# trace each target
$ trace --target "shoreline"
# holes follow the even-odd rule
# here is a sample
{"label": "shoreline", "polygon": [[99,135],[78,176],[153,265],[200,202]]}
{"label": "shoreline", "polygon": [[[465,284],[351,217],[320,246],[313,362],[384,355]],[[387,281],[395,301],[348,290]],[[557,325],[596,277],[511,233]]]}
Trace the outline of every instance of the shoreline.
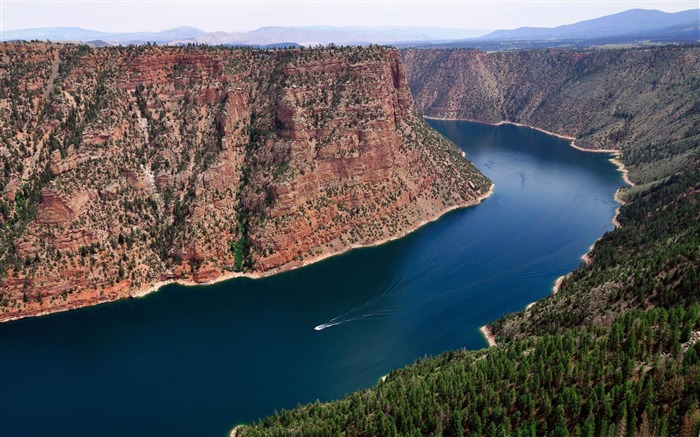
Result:
{"label": "shoreline", "polygon": [[208,281],[198,283],[190,279],[175,279],[156,282],[144,290],[137,290],[130,296],[135,298],[142,297],[154,292],[167,285],[174,284],[185,286],[211,285],[232,279],[244,277],[251,279],[259,279],[305,267],[332,257],[344,254],[354,249],[376,247],[404,237],[429,223],[436,221],[444,215],[455,210],[475,206],[479,204],[493,193],[495,185],[492,183],[487,193],[483,194],[476,198],[474,203],[469,203],[462,205],[455,205],[448,207],[429,219],[422,220],[407,230],[403,231],[396,235],[374,242],[365,244],[359,243],[348,246],[339,251],[322,254],[303,260],[300,264],[288,267],[284,265],[278,267],[264,272],[243,273],[239,272],[228,272]]}
{"label": "shoreline", "polygon": [[[454,118],[438,117],[423,115],[424,118],[433,120],[456,121],[461,121],[493,126],[510,125],[532,129],[555,137],[569,141],[569,145],[574,148],[583,152],[600,153],[609,153],[613,155],[608,161],[615,165],[618,172],[622,173],[622,178],[626,185],[630,187],[636,184],[629,179],[629,171],[621,160],[621,151],[616,149],[588,149],[578,146],[575,142],[576,138],[571,136],[556,133],[537,127],[521,123],[506,121],[502,121],[494,123],[477,120]],[[620,207],[628,203],[621,196],[621,192],[626,187],[621,187],[613,194],[613,200],[620,205],[616,209],[611,221],[615,228],[621,227],[618,218],[620,211]],[[480,328],[480,332],[487,341],[489,348],[497,345],[495,338],[487,324]],[[551,295],[557,294],[563,282],[572,272],[564,274],[556,279],[552,288]],[[596,244],[600,239],[599,237],[580,258],[585,263],[590,265],[592,261],[590,255]],[[527,304],[524,311],[529,311],[539,300]]]}
{"label": "shoreline", "polygon": [[[556,137],[574,142],[576,137],[556,133],[540,128],[522,123],[507,121],[503,120],[495,123],[478,120],[454,118],[444,118],[424,115],[425,118],[433,120],[456,121],[463,121],[492,126],[511,125],[532,129]],[[572,146],[580,150],[587,151],[612,153],[617,152],[617,150],[611,149],[600,150],[584,149],[578,146],[572,145]]]}
{"label": "shoreline", "polygon": [[615,227],[618,228],[622,227],[621,223],[618,220],[618,219],[620,212],[620,207],[626,205],[627,203],[621,196],[621,190],[624,188],[620,188],[615,192],[613,197],[614,201],[618,203],[620,206],[615,210],[615,214],[612,219],[612,222]]}
{"label": "shoreline", "polygon": [[588,248],[587,252],[583,254],[580,258],[586,265],[590,265],[592,261],[591,257],[590,259],[590,254],[593,250],[596,244],[599,240],[601,238],[599,238]]}
{"label": "shoreline", "polygon": [[484,338],[485,338],[488,344],[488,348],[494,347],[498,345],[493,334],[488,325],[485,325],[481,327],[480,326],[479,330]]}
{"label": "shoreline", "polygon": [[[555,280],[555,281],[552,287],[550,295],[554,295],[558,293],[563,282],[566,279],[570,276],[571,272],[560,276]],[[524,311],[530,310],[539,300],[530,303],[526,306]],[[586,254],[581,257],[583,258]],[[590,251],[593,246],[591,246]]]}
{"label": "shoreline", "polygon": [[493,126],[510,125],[532,129],[558,138],[570,141],[570,146],[580,151],[594,153],[609,153],[615,155],[608,160],[614,164],[622,175],[624,182],[629,186],[633,186],[636,184],[628,178],[629,171],[620,159],[622,152],[618,149],[589,149],[578,146],[575,142],[576,138],[570,135],[560,134],[527,124],[508,121],[500,121],[495,123],[469,119],[451,118],[438,117],[423,115],[424,118],[433,120],[456,121],[461,121]]}
{"label": "shoreline", "polygon": [[562,284],[566,278],[567,279],[569,277],[570,273],[566,274],[558,277],[553,285],[551,294],[554,295],[558,293]]}
{"label": "shoreline", "polygon": [[[247,424],[238,424],[233,427],[230,431],[228,435],[230,437],[236,437],[239,431],[247,426]],[[375,385],[375,387],[385,382],[389,375],[389,373],[386,374],[380,377]]]}
{"label": "shoreline", "polygon": [[[608,160],[615,165],[620,173],[622,173],[622,177],[624,181],[627,185],[631,187],[635,186],[635,183],[629,179],[629,171],[626,167],[624,163],[620,160],[621,154],[618,150],[617,152],[612,152],[615,156]],[[617,196],[617,191],[616,194]]]}
{"label": "shoreline", "polygon": [[202,282],[197,282],[190,278],[162,280],[151,283],[130,291],[127,295],[113,299],[106,298],[84,305],[70,305],[63,307],[57,307],[31,313],[18,315],[4,318],[0,314],[0,323],[9,322],[26,318],[39,317],[112,302],[124,299],[132,299],[144,297],[168,285],[175,284],[189,287],[211,285],[232,279],[245,277],[251,279],[258,279],[308,266],[334,256],[342,255],[354,249],[376,247],[404,237],[429,223],[436,221],[444,215],[455,210],[476,206],[493,194],[495,184],[491,183],[489,190],[477,197],[472,201],[450,206],[427,219],[422,220],[397,234],[371,243],[358,243],[347,246],[341,250],[318,255],[304,260],[292,266],[283,265],[267,271],[246,273],[240,272],[226,272],[208,281]]}

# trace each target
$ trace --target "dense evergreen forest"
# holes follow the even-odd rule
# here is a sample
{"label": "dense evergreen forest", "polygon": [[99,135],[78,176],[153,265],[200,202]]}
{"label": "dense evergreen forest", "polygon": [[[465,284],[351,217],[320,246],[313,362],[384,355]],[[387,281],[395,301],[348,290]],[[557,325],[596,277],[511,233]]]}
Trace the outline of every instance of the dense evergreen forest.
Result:
{"label": "dense evergreen forest", "polygon": [[[282,411],[253,424],[235,429],[238,436],[283,435],[334,435],[563,436],[698,436],[700,431],[700,157],[700,142],[695,136],[683,151],[685,169],[670,176],[662,175],[622,194],[626,201],[617,219],[622,226],[603,235],[582,265],[564,279],[559,292],[518,313],[508,315],[488,326],[497,337],[498,346],[482,351],[455,351],[420,360],[404,369],[394,371],[376,387],[360,391],[334,402],[302,406],[290,411]],[[622,161],[650,174],[659,161],[645,159],[630,145]],[[700,83],[696,80],[688,97],[700,102]],[[695,120],[696,111],[685,114]]]}
{"label": "dense evergreen forest", "polygon": [[609,327],[589,327],[585,329],[568,329],[553,335],[527,337],[489,350],[449,352],[393,372],[375,388],[355,393],[342,400],[326,404],[318,403],[279,413],[241,431],[244,436],[277,435],[370,435],[533,436],[538,435],[571,436],[695,435],[698,419],[698,394],[700,390],[700,343],[691,344],[682,334],[700,328],[697,304],[686,310],[681,307],[628,312]]}
{"label": "dense evergreen forest", "polygon": [[620,218],[623,227],[605,235],[595,246],[592,265],[584,264],[569,277],[561,292],[535,305],[532,309],[503,318],[491,327],[498,333],[499,346],[487,350],[449,352],[391,373],[378,387],[353,394],[340,401],[310,405],[276,414],[241,430],[243,436],[272,435],[480,435],[499,436],[519,435],[596,436],[697,436],[700,426],[698,399],[700,392],[700,288],[698,284],[698,265],[700,258],[700,203],[700,172],[697,168],[671,178],[647,192],[638,194],[622,211]]}

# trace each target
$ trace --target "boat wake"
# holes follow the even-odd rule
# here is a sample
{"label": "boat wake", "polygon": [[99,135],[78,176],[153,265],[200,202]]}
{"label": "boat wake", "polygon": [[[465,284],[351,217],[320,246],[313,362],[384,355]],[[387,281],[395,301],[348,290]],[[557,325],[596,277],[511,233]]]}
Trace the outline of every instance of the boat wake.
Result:
{"label": "boat wake", "polygon": [[[524,281],[536,278],[553,271],[560,271],[566,267],[566,261],[579,245],[577,241],[570,242],[537,258],[529,259],[516,266],[504,270],[499,267],[504,263],[501,258],[481,259],[473,250],[493,235],[502,218],[490,222],[482,231],[464,233],[458,241],[446,243],[440,252],[423,262],[409,274],[389,284],[379,292],[327,321],[314,327],[317,331],[349,322],[355,322],[385,316],[391,313],[415,308],[442,301],[467,298],[478,294],[478,290],[498,290],[508,286],[515,281]],[[468,263],[474,270],[473,274],[465,277],[462,272]],[[462,278],[456,282],[450,281],[450,287],[441,278]]]}
{"label": "boat wake", "polygon": [[[494,267],[499,261],[494,259],[481,265],[482,271],[491,273],[473,277],[469,280],[464,280],[452,287],[443,288],[426,278],[431,273],[439,267],[446,267],[443,275],[454,275],[453,271],[459,267],[454,265],[454,261],[461,258],[465,250],[461,248],[449,250],[426,264],[424,268],[412,276],[397,282],[376,295],[326,322],[316,326],[314,330],[319,331],[342,324],[386,316],[394,312],[427,305],[440,301],[452,300],[473,295],[479,289],[487,289],[498,290],[511,284],[516,280],[523,281],[533,279],[552,272],[568,268],[566,260],[570,259],[580,245],[573,241],[540,257],[530,260],[514,268],[503,270]],[[388,304],[387,298],[397,294],[406,294],[398,307],[379,309]],[[416,295],[409,295],[409,291],[418,289],[427,290]],[[355,315],[359,312],[376,309],[365,315]]]}
{"label": "boat wake", "polygon": [[314,330],[319,331],[339,324],[343,322],[339,322],[337,323],[328,323],[317,325],[315,328],[314,326]]}
{"label": "boat wake", "polygon": [[392,310],[384,310],[386,311],[381,311],[373,313],[367,314],[357,317],[349,319],[338,321],[333,321],[326,323],[318,325],[313,330],[320,331],[330,327],[350,322],[358,321],[366,319],[381,317],[385,316],[394,311]]}

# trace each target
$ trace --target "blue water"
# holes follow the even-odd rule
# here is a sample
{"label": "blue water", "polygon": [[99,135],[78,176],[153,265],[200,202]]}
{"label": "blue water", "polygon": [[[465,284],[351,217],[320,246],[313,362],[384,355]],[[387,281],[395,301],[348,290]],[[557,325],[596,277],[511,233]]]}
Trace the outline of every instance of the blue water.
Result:
{"label": "blue water", "polygon": [[611,226],[616,205],[612,194],[624,182],[606,155],[580,152],[568,146],[567,142],[533,130],[511,126],[490,126],[462,122],[430,121],[433,127],[454,141],[480,169],[496,183],[495,193],[477,207],[452,212],[402,239],[378,247],[355,250],[308,267],[260,280],[237,279],[215,285],[196,287],[168,286],[146,297],[0,325],[0,435],[92,436],[97,435],[225,435],[232,426],[302,403],[340,398],[346,393],[373,385],[379,377],[422,356],[458,348],[480,349],[486,345],[477,327],[549,294],[555,279],[578,266],[582,253]]}

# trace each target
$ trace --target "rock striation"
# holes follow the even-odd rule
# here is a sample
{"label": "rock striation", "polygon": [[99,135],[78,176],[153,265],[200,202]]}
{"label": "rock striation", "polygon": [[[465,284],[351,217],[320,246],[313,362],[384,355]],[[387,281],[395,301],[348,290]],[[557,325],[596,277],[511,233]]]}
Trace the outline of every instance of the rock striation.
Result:
{"label": "rock striation", "polygon": [[83,46],[32,43],[0,45],[0,132],[2,136],[0,223],[8,230],[0,240],[0,320],[78,307],[140,294],[165,281],[201,283],[238,275],[258,276],[286,270],[356,247],[396,238],[451,209],[475,204],[487,195],[491,183],[469,163],[455,146],[432,130],[415,111],[398,50],[380,47],[277,50],[273,51],[201,47],[120,47],[93,49]]}
{"label": "rock striation", "polygon": [[697,145],[700,138],[700,90],[697,73],[700,69],[700,48],[696,45],[681,45],[622,49],[567,50],[563,49],[509,51],[488,53],[474,49],[414,49],[402,51],[402,56],[417,108],[429,117],[471,120],[492,123],[504,121],[525,124],[575,139],[576,146],[590,150],[620,150],[634,182],[646,183],[661,179],[684,169],[697,153]]}

